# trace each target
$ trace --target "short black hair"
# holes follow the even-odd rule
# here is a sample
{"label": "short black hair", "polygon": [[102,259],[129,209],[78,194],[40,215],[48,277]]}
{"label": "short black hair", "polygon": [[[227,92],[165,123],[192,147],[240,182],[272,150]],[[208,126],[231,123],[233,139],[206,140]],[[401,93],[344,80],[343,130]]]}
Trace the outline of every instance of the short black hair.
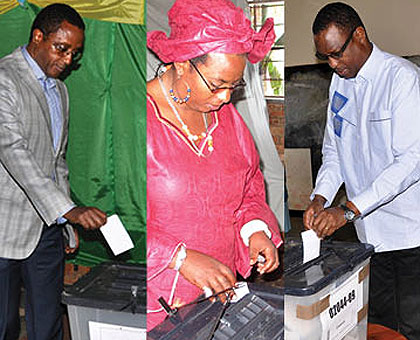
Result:
{"label": "short black hair", "polygon": [[77,11],[70,6],[66,4],[59,3],[55,3],[47,6],[40,11],[33,22],[29,39],[29,43],[32,39],[33,31],[37,29],[41,30],[46,37],[51,33],[57,32],[63,21],[66,21],[71,24],[85,31],[85,25],[82,18]]}
{"label": "short black hair", "polygon": [[326,5],[319,11],[313,23],[312,27],[312,31],[315,36],[322,31],[326,29],[332,24],[333,24],[343,31],[349,33],[355,29],[360,26],[366,30],[363,23],[358,14],[352,7],[344,3],[340,2],[335,2]]}

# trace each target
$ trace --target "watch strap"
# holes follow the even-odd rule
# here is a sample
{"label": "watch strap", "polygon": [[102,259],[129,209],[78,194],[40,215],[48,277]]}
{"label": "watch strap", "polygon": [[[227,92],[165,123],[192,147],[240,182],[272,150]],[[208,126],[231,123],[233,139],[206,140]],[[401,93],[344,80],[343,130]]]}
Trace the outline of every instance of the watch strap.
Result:
{"label": "watch strap", "polygon": [[344,204],[343,204],[339,206],[344,212],[344,216],[347,222],[353,222],[359,218],[360,216],[361,215],[357,215],[354,211]]}

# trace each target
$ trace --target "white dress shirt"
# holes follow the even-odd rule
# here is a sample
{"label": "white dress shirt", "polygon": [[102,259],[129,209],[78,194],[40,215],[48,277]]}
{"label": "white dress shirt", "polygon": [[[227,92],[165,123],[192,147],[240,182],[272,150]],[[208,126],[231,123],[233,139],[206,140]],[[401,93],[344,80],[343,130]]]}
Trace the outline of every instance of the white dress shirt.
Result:
{"label": "white dress shirt", "polygon": [[344,79],[334,74],[330,85],[328,114],[323,145],[323,162],[317,177],[316,186],[312,195],[319,194],[328,199],[327,206],[331,203],[341,184],[345,183],[348,199],[353,202],[362,214],[362,218],[355,222],[357,233],[361,242],[373,244],[377,252],[412,248],[420,245],[420,71],[414,64],[402,58],[383,52],[374,45],[371,54],[354,79]]}

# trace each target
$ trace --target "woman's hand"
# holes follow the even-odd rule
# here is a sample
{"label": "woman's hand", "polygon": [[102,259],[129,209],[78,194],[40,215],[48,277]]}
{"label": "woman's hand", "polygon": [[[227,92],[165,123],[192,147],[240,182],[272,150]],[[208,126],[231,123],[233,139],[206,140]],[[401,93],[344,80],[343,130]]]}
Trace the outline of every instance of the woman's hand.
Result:
{"label": "woman's hand", "polygon": [[[233,287],[236,282],[236,278],[230,269],[225,265],[212,257],[195,250],[187,249],[187,255],[179,271],[184,278],[194,285],[202,289],[206,286],[212,290],[213,294]],[[219,297],[223,304],[226,299],[226,294],[220,294]]]}
{"label": "woman's hand", "polygon": [[258,272],[261,274],[275,270],[279,265],[279,260],[278,253],[277,249],[271,240],[267,236],[264,231],[259,231],[251,235],[249,239],[249,244],[250,264],[251,266],[258,262],[258,255],[262,255],[265,259],[265,263],[258,263]]}

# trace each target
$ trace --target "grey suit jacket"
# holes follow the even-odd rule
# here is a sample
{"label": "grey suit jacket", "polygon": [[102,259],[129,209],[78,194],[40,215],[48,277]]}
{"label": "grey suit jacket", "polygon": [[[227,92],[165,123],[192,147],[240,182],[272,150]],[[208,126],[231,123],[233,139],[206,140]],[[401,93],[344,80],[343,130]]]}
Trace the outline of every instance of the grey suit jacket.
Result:
{"label": "grey suit jacket", "polygon": [[41,87],[32,70],[23,55],[20,47],[11,54],[0,59],[0,257],[14,259],[21,259],[26,258],[33,252],[39,241],[42,229],[44,223],[49,226],[72,207],[73,203],[69,197],[68,172],[64,157],[68,132],[68,94],[65,86],[61,81],[57,80],[58,89],[62,100],[63,124],[61,139],[56,151],[54,151],[50,117],[47,101]]}

